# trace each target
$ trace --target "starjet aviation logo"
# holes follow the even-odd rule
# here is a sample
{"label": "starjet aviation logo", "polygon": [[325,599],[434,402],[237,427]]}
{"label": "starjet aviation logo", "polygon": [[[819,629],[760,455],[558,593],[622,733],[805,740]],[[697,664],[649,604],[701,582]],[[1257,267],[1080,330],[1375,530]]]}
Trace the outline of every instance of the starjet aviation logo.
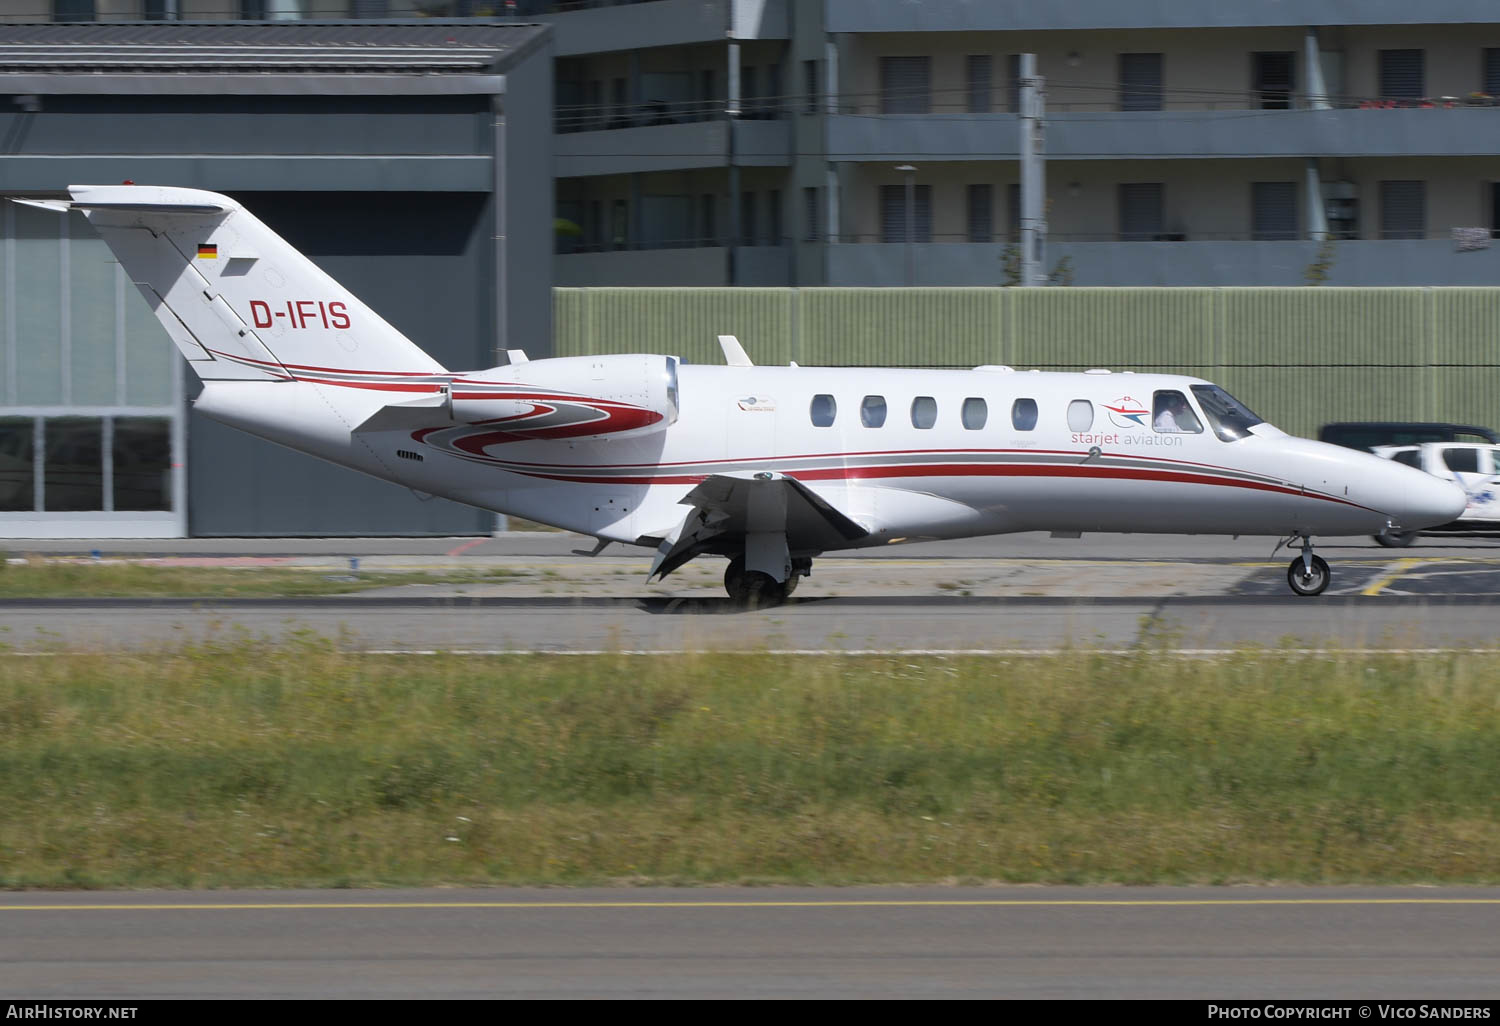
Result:
{"label": "starjet aviation logo", "polygon": [[1149,415],[1149,411],[1136,400],[1128,396],[1122,396],[1110,404],[1103,404],[1108,413],[1110,419],[1115,426],[1123,428],[1132,428],[1144,426]]}

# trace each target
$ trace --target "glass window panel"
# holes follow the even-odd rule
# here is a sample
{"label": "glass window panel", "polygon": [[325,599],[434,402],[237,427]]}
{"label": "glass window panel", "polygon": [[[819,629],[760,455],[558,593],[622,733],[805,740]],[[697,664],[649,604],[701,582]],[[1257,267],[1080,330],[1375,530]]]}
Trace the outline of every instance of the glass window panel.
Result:
{"label": "glass window panel", "polygon": [[108,248],[78,212],[68,214],[69,250],[70,403],[81,405],[109,405],[116,402],[116,264]]}
{"label": "glass window panel", "polygon": [[935,424],[937,416],[937,403],[934,397],[921,396],[914,399],[910,411],[912,425],[919,429],[931,429]]}
{"label": "glass window panel", "polygon": [[1443,449],[1443,460],[1448,469],[1456,473],[1479,473],[1478,449],[1470,447],[1455,447]]}
{"label": "glass window panel", "polygon": [[883,426],[887,416],[887,404],[884,396],[865,396],[860,407],[861,424],[867,428],[879,428]]}
{"label": "glass window panel", "polygon": [[987,402],[982,398],[973,397],[965,399],[962,408],[962,422],[965,429],[972,430],[978,430],[983,429],[987,421]]}
{"label": "glass window panel", "polygon": [[1067,412],[1067,422],[1070,430],[1076,432],[1088,431],[1091,426],[1093,419],[1093,409],[1091,401],[1079,399],[1070,402]]}
{"label": "glass window panel", "polygon": [[1030,431],[1035,429],[1038,417],[1038,407],[1036,401],[1030,398],[1019,398],[1013,403],[1012,412],[1012,419],[1013,427],[1019,431]]}
{"label": "glass window panel", "polygon": [[813,425],[819,427],[828,427],[833,424],[836,416],[836,403],[833,396],[826,394],[820,394],[813,397],[810,407],[810,418]]}
{"label": "glass window panel", "polygon": [[115,510],[144,511],[170,511],[172,503],[170,419],[166,418],[122,418],[115,418],[113,434],[113,505]]}
{"label": "glass window panel", "polygon": [[46,419],[44,426],[44,506],[47,511],[93,511],[103,510],[102,417],[60,417]]}
{"label": "glass window panel", "polygon": [[173,375],[181,372],[177,362],[177,350],[145,299],[134,285],[127,282],[124,303],[125,353],[125,403],[136,406],[170,406],[173,402]]}
{"label": "glass window panel", "polygon": [[1155,392],[1153,407],[1153,429],[1160,433],[1201,433],[1203,429],[1196,415],[1192,410],[1182,392],[1174,390],[1160,390]]}
{"label": "glass window panel", "polygon": [[16,401],[24,405],[58,404],[63,400],[60,325],[60,236],[66,222],[58,213],[12,204],[15,220],[16,249],[14,266],[17,382]]}
{"label": "glass window panel", "polygon": [[33,511],[35,497],[34,478],[35,420],[30,417],[0,417],[0,511]]}

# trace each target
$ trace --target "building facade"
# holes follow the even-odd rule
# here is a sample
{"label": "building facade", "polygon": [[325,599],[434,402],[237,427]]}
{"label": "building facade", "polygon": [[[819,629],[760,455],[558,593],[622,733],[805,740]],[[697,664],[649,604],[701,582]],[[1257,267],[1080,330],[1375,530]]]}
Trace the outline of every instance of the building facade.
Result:
{"label": "building facade", "polygon": [[[551,337],[551,265],[534,257],[552,249],[550,30],[517,23],[420,25],[205,22],[167,25],[104,20],[111,6],[101,1],[90,24],[0,24],[0,195],[49,197],[71,184],[138,182],[228,193],[446,365],[459,370],[495,366],[507,346],[547,351]],[[364,477],[231,430],[190,411],[197,385],[145,303],[84,219],[4,202],[0,207],[0,537],[477,533],[493,529],[493,515]]]}
{"label": "building facade", "polygon": [[1484,0],[1282,4],[1083,0],[1065,5],[992,2],[869,3],[858,0],[655,0],[632,4],[550,4],[542,15],[557,31],[557,211],[577,231],[558,240],[559,285],[983,285],[1013,281],[1019,214],[1019,54],[1034,53],[1045,84],[1047,260],[1055,281],[1083,285],[1476,285],[1500,282],[1500,257],[1488,246],[1500,220],[1500,10]]}

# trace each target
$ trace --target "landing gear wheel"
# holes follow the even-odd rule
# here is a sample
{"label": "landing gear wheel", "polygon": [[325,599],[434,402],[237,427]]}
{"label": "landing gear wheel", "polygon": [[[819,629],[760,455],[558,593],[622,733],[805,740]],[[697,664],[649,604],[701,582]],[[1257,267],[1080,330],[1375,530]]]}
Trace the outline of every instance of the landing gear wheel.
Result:
{"label": "landing gear wheel", "polygon": [[731,561],[725,573],[724,586],[730,598],[738,604],[751,609],[764,608],[780,604],[795,587],[795,576],[783,584],[762,571],[745,571],[743,560],[737,559]]}
{"label": "landing gear wheel", "polygon": [[1419,532],[1414,530],[1410,531],[1397,531],[1387,530],[1371,537],[1379,544],[1386,547],[1405,547],[1410,545],[1417,539]]}
{"label": "landing gear wheel", "polygon": [[1314,554],[1310,559],[1310,570],[1305,564],[1304,559],[1300,556],[1293,560],[1288,568],[1287,578],[1290,587],[1296,595],[1308,597],[1319,595],[1327,588],[1331,578],[1331,572],[1327,562]]}

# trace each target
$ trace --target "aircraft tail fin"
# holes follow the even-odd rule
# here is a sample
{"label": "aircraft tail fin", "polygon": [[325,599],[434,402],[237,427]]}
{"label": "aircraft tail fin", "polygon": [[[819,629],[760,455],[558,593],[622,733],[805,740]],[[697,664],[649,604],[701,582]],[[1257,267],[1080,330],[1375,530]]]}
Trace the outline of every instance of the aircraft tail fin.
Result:
{"label": "aircraft tail fin", "polygon": [[189,189],[127,185],[121,186],[69,186],[69,200],[18,201],[57,210],[79,209],[106,242],[185,357],[202,379],[317,380],[356,387],[363,383],[382,387],[444,373],[444,368],[234,200],[212,192]]}

